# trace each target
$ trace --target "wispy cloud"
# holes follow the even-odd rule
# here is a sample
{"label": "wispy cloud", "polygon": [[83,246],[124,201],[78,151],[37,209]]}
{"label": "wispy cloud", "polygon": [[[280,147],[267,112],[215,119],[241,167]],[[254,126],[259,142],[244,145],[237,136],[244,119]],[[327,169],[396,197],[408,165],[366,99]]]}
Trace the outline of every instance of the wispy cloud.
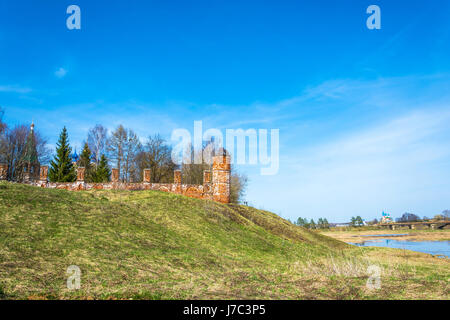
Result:
{"label": "wispy cloud", "polygon": [[66,76],[68,71],[65,69],[61,67],[59,69],[55,71],[54,75],[58,78],[62,78]]}
{"label": "wispy cloud", "polygon": [[222,129],[229,128],[280,128],[282,144],[299,146],[303,143],[315,143],[319,138],[328,140],[335,137],[335,133],[343,133],[367,125],[379,119],[390,119],[417,108],[423,108],[427,101],[436,102],[440,99],[445,100],[446,89],[450,84],[450,74],[434,74],[432,75],[411,75],[400,77],[379,77],[375,79],[332,79],[304,89],[296,96],[272,102],[263,102],[259,101],[248,105],[225,105],[215,104],[203,106],[192,112],[187,107],[183,113],[184,119],[203,120],[205,127]]}
{"label": "wispy cloud", "polygon": [[[392,210],[397,214],[401,214],[403,210],[412,210],[420,214],[434,214],[430,210],[443,211],[441,193],[448,189],[450,176],[448,159],[450,155],[449,141],[450,131],[448,124],[450,120],[450,105],[431,111],[427,110],[411,113],[372,128],[356,131],[345,137],[303,150],[292,157],[296,160],[287,165],[297,183],[294,194],[297,200],[312,213],[319,214],[323,212],[329,214],[331,203],[334,213],[342,217],[359,212],[365,216],[375,215],[382,209]],[[425,202],[428,210],[422,212]]]}
{"label": "wispy cloud", "polygon": [[[306,92],[307,99],[296,100],[296,109],[305,103],[311,108],[323,108],[328,112],[299,121],[295,129],[279,131],[283,146],[280,150],[280,174],[266,182],[264,177],[254,176],[249,188],[249,201],[263,203],[266,208],[277,210],[285,216],[294,219],[300,216],[312,218],[324,217],[344,221],[357,214],[367,218],[377,217],[382,210],[387,210],[397,216],[406,211],[428,216],[436,214],[447,208],[446,198],[450,191],[450,105],[449,95],[444,89],[448,83],[448,76],[430,76],[380,79],[372,81],[338,80],[327,82]],[[268,182],[273,186],[282,186],[283,192],[278,193],[276,198],[271,197],[271,189],[263,188]],[[309,126],[299,129],[306,121]],[[335,110],[330,111],[329,106]],[[285,111],[289,112],[290,106]]]}
{"label": "wispy cloud", "polygon": [[0,92],[5,92],[18,93],[23,94],[28,93],[32,91],[32,89],[25,87],[14,85],[0,85]]}

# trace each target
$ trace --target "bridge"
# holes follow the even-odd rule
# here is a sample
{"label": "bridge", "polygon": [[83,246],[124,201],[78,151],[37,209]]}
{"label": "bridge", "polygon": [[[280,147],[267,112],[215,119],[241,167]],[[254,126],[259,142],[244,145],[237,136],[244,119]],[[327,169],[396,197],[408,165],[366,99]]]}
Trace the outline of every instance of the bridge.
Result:
{"label": "bridge", "polygon": [[450,225],[450,221],[447,221],[443,220],[445,221],[440,221],[408,222],[384,223],[379,224],[376,226],[387,227],[392,230],[395,230],[401,227],[407,227],[410,229],[415,229],[419,226],[425,226],[432,229],[443,229],[445,226]]}

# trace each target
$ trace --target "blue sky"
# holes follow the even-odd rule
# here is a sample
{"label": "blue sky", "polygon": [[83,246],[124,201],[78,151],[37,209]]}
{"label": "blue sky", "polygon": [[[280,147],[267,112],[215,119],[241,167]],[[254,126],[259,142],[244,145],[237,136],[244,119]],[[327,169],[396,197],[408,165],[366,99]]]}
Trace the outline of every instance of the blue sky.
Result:
{"label": "blue sky", "polygon": [[[351,216],[360,215],[368,219],[380,216],[382,209],[397,217],[406,211],[429,216],[450,208],[450,86],[450,2],[446,0],[422,1],[235,1],[12,1],[0,0],[0,105],[6,110],[5,119],[11,125],[32,120],[54,146],[62,126],[67,126],[72,144],[79,149],[88,129],[98,122],[113,130],[120,123],[135,130],[143,139],[150,134],[160,133],[168,139],[175,128],[193,129],[193,120],[202,120],[204,128],[280,129],[280,169],[276,176],[260,176],[258,167],[246,166],[240,167],[250,178],[247,200],[256,207],[271,210],[289,219],[326,217],[331,221],[347,221]],[[81,9],[81,30],[67,30],[66,25],[66,7],[76,3]],[[366,8],[375,3],[381,8],[382,30],[368,30]]]}

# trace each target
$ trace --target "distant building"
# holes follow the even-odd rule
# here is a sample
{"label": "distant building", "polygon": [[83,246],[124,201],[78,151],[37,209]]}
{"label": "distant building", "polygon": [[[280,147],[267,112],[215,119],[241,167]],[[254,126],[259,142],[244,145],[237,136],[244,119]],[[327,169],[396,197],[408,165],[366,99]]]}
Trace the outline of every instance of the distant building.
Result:
{"label": "distant building", "polygon": [[383,210],[382,215],[382,217],[380,223],[392,223],[394,222],[389,213],[385,213]]}
{"label": "distant building", "polygon": [[73,154],[71,156],[70,154],[71,160],[73,165],[76,165],[79,159],[79,157],[76,151],[76,147],[75,150]]}

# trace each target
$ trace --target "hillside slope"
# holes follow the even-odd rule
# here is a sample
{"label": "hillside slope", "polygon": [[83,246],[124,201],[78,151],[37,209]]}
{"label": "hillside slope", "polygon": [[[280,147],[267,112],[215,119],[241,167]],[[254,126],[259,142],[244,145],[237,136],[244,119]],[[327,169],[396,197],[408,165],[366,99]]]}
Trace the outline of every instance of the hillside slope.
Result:
{"label": "hillside slope", "polygon": [[[360,275],[368,262],[355,258],[363,252],[341,242],[296,226],[272,213],[244,206],[222,204],[156,191],[92,191],[76,192],[46,189],[2,182],[0,188],[0,296],[7,299],[26,298],[144,298],[148,299],[213,298],[351,298],[365,295],[365,278]],[[330,268],[330,258],[334,265],[341,266],[351,260],[355,269],[351,283],[345,280],[345,270],[334,272],[337,278],[320,275],[320,270]],[[70,264],[81,268],[81,289],[73,291],[66,288],[67,268]],[[333,289],[324,290],[319,285],[320,281],[333,281]]]}

